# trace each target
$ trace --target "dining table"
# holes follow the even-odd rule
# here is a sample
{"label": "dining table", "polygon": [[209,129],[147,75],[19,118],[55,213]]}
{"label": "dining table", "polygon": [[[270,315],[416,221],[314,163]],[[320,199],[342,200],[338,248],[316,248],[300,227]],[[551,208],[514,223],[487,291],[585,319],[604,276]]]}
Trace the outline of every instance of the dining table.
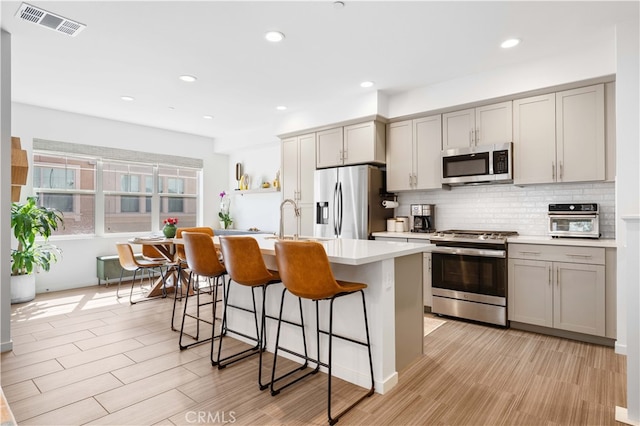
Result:
{"label": "dining table", "polygon": [[[179,268],[179,261],[176,257],[176,252],[175,248],[177,244],[182,244],[182,240],[170,238],[151,236],[129,238],[128,242],[133,244],[153,246],[158,253],[166,260],[168,267],[164,277],[160,277],[155,281],[146,295],[147,298],[159,296],[168,293],[175,292],[177,279],[180,278],[181,282],[185,289],[189,276],[188,271]],[[180,270],[180,277],[177,276]]]}

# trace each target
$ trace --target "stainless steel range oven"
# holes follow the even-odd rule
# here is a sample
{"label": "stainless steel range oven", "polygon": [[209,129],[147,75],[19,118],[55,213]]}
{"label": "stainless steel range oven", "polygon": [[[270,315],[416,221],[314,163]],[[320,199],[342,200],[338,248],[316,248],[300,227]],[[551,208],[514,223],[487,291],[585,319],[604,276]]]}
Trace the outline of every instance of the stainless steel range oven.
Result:
{"label": "stainless steel range oven", "polygon": [[508,236],[517,235],[516,232],[468,231],[462,230],[437,231],[429,240],[437,245],[432,251],[432,313],[469,319],[503,326],[507,326],[507,247],[506,240]]}

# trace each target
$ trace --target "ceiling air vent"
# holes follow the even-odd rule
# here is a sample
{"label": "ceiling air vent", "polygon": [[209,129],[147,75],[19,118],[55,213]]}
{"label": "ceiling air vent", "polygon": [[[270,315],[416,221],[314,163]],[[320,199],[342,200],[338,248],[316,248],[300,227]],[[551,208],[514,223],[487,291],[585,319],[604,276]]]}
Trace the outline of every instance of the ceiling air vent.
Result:
{"label": "ceiling air vent", "polygon": [[24,3],[23,2],[16,14],[18,18],[70,36],[75,36],[86,27],[86,25],[70,20],[59,15],[54,14],[43,9]]}

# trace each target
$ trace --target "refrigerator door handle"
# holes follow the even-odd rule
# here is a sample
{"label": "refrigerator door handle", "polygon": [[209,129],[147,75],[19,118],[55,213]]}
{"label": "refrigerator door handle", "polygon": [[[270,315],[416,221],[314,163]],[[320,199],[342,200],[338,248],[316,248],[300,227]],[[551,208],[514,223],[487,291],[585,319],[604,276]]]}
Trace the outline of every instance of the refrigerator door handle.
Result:
{"label": "refrigerator door handle", "polygon": [[334,189],[333,211],[333,224],[334,236],[338,235],[337,221],[338,215],[338,183],[336,182]]}
{"label": "refrigerator door handle", "polygon": [[339,206],[338,227],[338,236],[340,236],[342,232],[343,211],[343,199],[342,184],[340,181],[338,190],[339,192]]}

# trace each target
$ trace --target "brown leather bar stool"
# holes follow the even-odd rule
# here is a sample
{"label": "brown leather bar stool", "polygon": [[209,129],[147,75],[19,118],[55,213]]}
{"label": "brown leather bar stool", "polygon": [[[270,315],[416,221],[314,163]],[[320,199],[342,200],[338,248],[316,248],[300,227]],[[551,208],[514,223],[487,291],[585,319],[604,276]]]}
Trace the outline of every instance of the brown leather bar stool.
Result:
{"label": "brown leather bar stool", "polygon": [[[332,426],[346,413],[367,397],[371,396],[374,392],[374,382],[372,356],[364,291],[367,285],[363,283],[337,281],[334,277],[324,248],[320,243],[309,241],[305,242],[295,241],[277,241],[275,245],[276,259],[280,275],[285,288],[283,291],[278,324],[271,385],[271,394],[276,395],[283,389],[295,383],[314,372],[310,372],[277,389],[273,385],[285,376],[276,377],[276,371],[277,353],[280,348],[279,344],[281,321],[284,303],[284,296],[287,291],[301,299],[309,299],[315,302],[316,318],[317,359],[310,359],[300,354],[295,354],[300,357],[324,367],[328,369],[328,398],[327,403],[328,421]],[[331,406],[332,360],[332,342],[334,337],[338,338],[367,347],[368,351],[371,382],[371,387],[367,392],[348,407],[336,415],[332,417]],[[333,333],[333,311],[335,299],[357,293],[361,294],[366,335],[366,343]],[[320,300],[328,300],[330,304],[329,309],[329,332],[319,329],[319,316],[318,305]],[[328,334],[328,363],[320,362],[320,333]]]}
{"label": "brown leather bar stool", "polygon": [[[259,354],[259,360],[258,383],[261,390],[268,388],[269,384],[262,384],[262,353],[266,347],[265,325],[266,317],[265,309],[266,291],[269,285],[281,282],[278,272],[267,269],[257,242],[253,237],[230,236],[232,237],[220,237],[220,243],[223,256],[225,260],[225,265],[229,278],[224,299],[224,307],[222,325],[222,337],[229,333],[235,334],[256,342],[255,346],[221,358],[222,348],[224,337],[219,338],[217,360],[213,360],[213,341],[211,349],[211,362],[220,369],[253,355]],[[255,325],[255,336],[250,335],[228,328],[227,314],[229,307],[253,314]],[[232,282],[249,287],[251,291],[253,309],[229,303],[229,295]],[[255,289],[262,288],[262,307],[259,327],[256,305]]]}
{"label": "brown leather bar stool", "polygon": [[[184,295],[184,307],[180,331],[179,346],[180,350],[215,339],[215,329],[217,294],[220,279],[222,278],[222,286],[224,292],[226,269],[220,262],[211,236],[204,233],[182,232],[187,266],[190,271],[186,291]],[[211,301],[200,303],[200,287],[193,292],[196,298],[196,314],[188,312],[188,303],[194,296],[190,294],[194,275],[212,280],[213,296]],[[196,319],[196,336],[184,332],[186,318]],[[199,338],[201,321],[212,326],[211,336],[204,339]],[[212,317],[201,316],[199,308],[212,304]],[[197,340],[189,344],[182,343],[185,334]]]}
{"label": "brown leather bar stool", "polygon": [[[129,299],[131,305],[142,301],[153,300],[144,298],[134,301],[132,297],[137,273],[145,271],[149,272],[151,270],[157,268],[160,270],[160,274],[163,281],[163,292],[162,297],[166,297],[165,276],[162,272],[161,267],[166,266],[164,261],[155,261],[142,259],[140,260],[136,259],[130,244],[126,243],[116,243],[121,268],[121,273],[116,294],[117,298],[120,298],[119,292],[121,285],[124,270],[133,271],[131,289]],[[152,275],[149,273],[149,280],[151,280]],[[141,278],[141,286],[142,284],[142,276]]]}
{"label": "brown leather bar stool", "polygon": [[[183,273],[187,273],[186,270],[188,269],[187,264],[185,250],[183,245],[176,245],[175,260],[177,264],[177,277],[174,289],[174,299],[171,323],[171,330],[177,331],[174,325],[174,321],[176,308],[177,300],[182,300],[183,294],[183,288],[182,283]],[[214,233],[213,229],[209,227],[184,227],[176,229],[176,238],[182,238],[182,232],[194,232],[203,233],[213,237]],[[180,290],[180,295],[178,299],[178,287]]]}

